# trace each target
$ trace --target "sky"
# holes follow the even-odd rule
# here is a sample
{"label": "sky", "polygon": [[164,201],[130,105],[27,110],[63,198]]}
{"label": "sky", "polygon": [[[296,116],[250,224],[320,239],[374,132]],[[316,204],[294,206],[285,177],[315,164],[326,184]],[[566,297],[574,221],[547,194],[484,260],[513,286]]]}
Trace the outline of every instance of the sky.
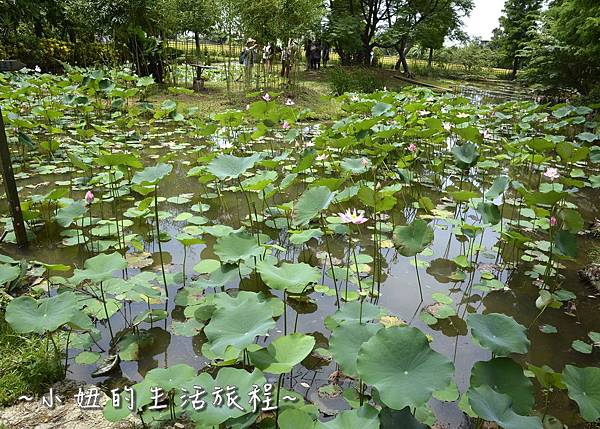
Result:
{"label": "sky", "polygon": [[470,15],[470,16],[464,19],[464,29],[467,34],[472,37],[479,37],[484,40],[491,40],[493,29],[497,28],[499,24],[499,18],[501,15],[505,0],[474,0],[475,6]]}

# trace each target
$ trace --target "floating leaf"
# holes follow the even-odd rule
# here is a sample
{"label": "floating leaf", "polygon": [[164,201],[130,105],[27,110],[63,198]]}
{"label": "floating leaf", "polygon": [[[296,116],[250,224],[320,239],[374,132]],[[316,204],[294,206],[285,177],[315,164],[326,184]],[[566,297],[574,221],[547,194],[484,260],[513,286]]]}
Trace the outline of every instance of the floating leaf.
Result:
{"label": "floating leaf", "polygon": [[276,267],[269,260],[263,260],[257,266],[257,270],[260,274],[262,279],[270,288],[278,290],[285,290],[289,293],[295,294],[299,294],[304,292],[309,284],[318,282],[321,277],[319,270],[304,263],[282,263],[280,267]]}
{"label": "floating leaf", "polygon": [[351,376],[357,376],[356,362],[359,351],[364,342],[366,342],[382,328],[380,325],[369,323],[361,323],[352,321],[340,325],[333,330],[330,340],[329,349],[337,363],[339,364],[344,374]]}
{"label": "floating leaf", "polygon": [[256,153],[248,157],[238,157],[226,154],[222,154],[211,161],[207,168],[208,171],[221,180],[232,179],[236,179],[238,178],[249,169],[253,167],[255,163],[259,160],[261,155]]}
{"label": "floating leaf", "polygon": [[416,328],[408,327],[391,327],[380,330],[370,339],[362,345],[358,354],[357,365],[358,373],[365,382],[372,385],[376,388],[383,403],[393,409],[400,410],[407,406],[418,407],[426,403],[431,397],[434,391],[442,390],[451,382],[453,373],[453,365],[447,358],[431,349],[426,336]]}
{"label": "floating leaf", "polygon": [[511,398],[513,410],[518,414],[528,415],[534,406],[533,386],[532,382],[523,374],[523,369],[510,358],[501,357],[486,361],[476,362],[472,369],[470,384],[472,388],[484,385],[491,387],[496,392],[507,395]]}
{"label": "floating leaf", "polygon": [[214,247],[214,253],[219,257],[222,262],[229,263],[236,263],[240,261],[245,261],[253,257],[258,257],[263,253],[264,249],[259,246],[255,237],[243,231],[228,234],[228,235],[218,238]]}
{"label": "floating leaf", "polygon": [[487,315],[477,314],[472,314],[467,317],[467,324],[471,329],[473,337],[478,341],[481,346],[487,348],[499,356],[506,356],[512,353],[526,353],[528,349],[530,342],[526,334],[526,328],[518,323],[511,317],[503,314],[492,313]]}
{"label": "floating leaf", "polygon": [[318,422],[314,429],[379,429],[380,425],[377,410],[369,405],[365,405],[358,409],[342,411],[333,420],[326,422]]}
{"label": "floating leaf", "polygon": [[496,392],[486,385],[473,388],[469,388],[468,395],[469,402],[473,410],[477,415],[485,420],[495,422],[505,429],[543,429],[542,424],[539,417],[526,416],[518,415],[511,407],[511,398],[507,395]]}
{"label": "floating leaf", "polygon": [[265,372],[275,374],[281,374],[289,372],[294,366],[298,364],[309,355],[315,345],[315,341],[314,337],[299,333],[295,333],[280,337],[271,342],[268,347],[250,353],[250,359],[255,366]]}
{"label": "floating leaf", "polygon": [[244,348],[253,343],[256,337],[266,335],[275,324],[272,315],[272,309],[268,302],[259,300],[257,294],[250,292],[241,292],[234,298],[226,295],[221,296],[219,307],[213,313],[209,323],[204,327],[204,332],[209,342],[205,344],[209,351],[219,357],[223,356],[228,347],[234,347],[240,351]]}

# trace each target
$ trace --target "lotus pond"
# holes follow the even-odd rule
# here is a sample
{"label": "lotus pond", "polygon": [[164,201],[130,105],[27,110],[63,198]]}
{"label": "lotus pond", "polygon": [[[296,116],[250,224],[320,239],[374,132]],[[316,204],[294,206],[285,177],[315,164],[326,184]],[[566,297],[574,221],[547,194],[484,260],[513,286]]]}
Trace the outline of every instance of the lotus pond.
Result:
{"label": "lotus pond", "polygon": [[[16,332],[39,335],[66,363],[67,377],[97,384],[110,396],[112,389],[134,386],[135,406],[115,408],[110,401],[102,410],[107,420],[118,421],[134,413],[150,428],[178,419],[194,427],[325,428],[480,428],[492,422],[505,429],[595,427],[600,414],[600,314],[596,288],[580,279],[577,271],[594,260],[600,203],[600,139],[593,109],[584,106],[540,105],[525,100],[483,105],[459,95],[441,95],[419,88],[338,97],[345,115],[333,123],[316,123],[285,94],[255,94],[246,109],[221,112],[206,118],[172,100],[149,103],[153,80],[119,72],[73,70],[64,76],[19,73],[0,75],[0,97],[31,244],[26,250],[16,248],[10,218],[4,218],[0,279],[6,320]],[[272,383],[272,400],[279,408],[253,412],[248,393]],[[212,393],[221,385],[241,406],[214,406]],[[181,393],[195,391],[204,388],[205,408]],[[120,398],[127,405],[133,393],[124,390]],[[174,99],[186,89],[170,88]]]}

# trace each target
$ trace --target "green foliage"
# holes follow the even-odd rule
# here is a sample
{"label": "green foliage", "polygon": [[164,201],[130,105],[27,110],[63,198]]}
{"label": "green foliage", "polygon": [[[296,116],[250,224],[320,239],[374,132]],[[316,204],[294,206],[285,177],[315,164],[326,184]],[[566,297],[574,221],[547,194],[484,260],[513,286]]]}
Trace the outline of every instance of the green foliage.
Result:
{"label": "green foliage", "polygon": [[522,78],[525,82],[538,85],[543,89],[552,93],[575,90],[595,101],[600,100],[600,45],[598,41],[600,37],[600,31],[598,23],[600,19],[600,6],[597,2],[586,0],[568,0],[559,2],[552,2],[547,10],[543,15],[541,30],[530,35],[530,40],[521,52],[527,62]]}
{"label": "green foliage", "polygon": [[347,92],[357,92],[370,93],[384,88],[385,82],[383,78],[376,73],[378,72],[364,68],[333,67],[327,70],[327,76],[335,95],[340,95]]}
{"label": "green foliage", "polygon": [[47,393],[47,388],[54,383],[62,379],[64,375],[64,370],[61,363],[61,356],[54,353],[52,346],[47,351],[45,340],[41,337],[33,334],[25,335],[15,333],[4,319],[4,314],[0,314],[0,387],[0,406],[7,406],[12,404],[22,395],[39,395]]}
{"label": "green foliage", "polygon": [[542,0],[507,0],[504,6],[503,15],[500,19],[500,28],[495,30],[494,37],[494,44],[499,47],[500,51],[505,58],[506,65],[512,67],[514,77],[516,75],[521,63],[520,52],[525,46],[530,37],[529,33],[534,30],[539,17],[542,6]]}

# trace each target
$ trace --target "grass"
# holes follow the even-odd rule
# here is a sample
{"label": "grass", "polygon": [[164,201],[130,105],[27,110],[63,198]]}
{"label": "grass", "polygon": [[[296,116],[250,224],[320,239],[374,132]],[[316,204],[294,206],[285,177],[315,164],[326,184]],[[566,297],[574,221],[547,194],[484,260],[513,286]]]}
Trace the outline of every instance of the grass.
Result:
{"label": "grass", "polygon": [[[340,117],[342,113],[340,106],[332,97],[333,89],[327,74],[327,69],[318,71],[298,71],[298,82],[294,87],[287,90],[279,88],[269,89],[265,92],[281,92],[283,96],[291,98],[299,109],[310,109],[308,119],[322,121],[334,120]],[[159,103],[166,99],[177,101],[181,110],[185,110],[193,107],[197,108],[201,115],[207,115],[229,109],[244,109],[247,104],[256,100],[256,98],[247,98],[247,94],[255,91],[255,86],[245,91],[237,82],[230,94],[227,94],[226,81],[216,80],[206,80],[205,85],[205,90],[199,93],[190,95],[182,94],[178,95],[172,94],[163,89],[150,96],[150,102]],[[373,68],[372,72],[385,83],[386,87],[391,90],[396,90],[403,86],[403,83],[393,77],[396,72],[389,70]],[[350,72],[355,68],[347,68]]]}
{"label": "grass", "polygon": [[55,359],[53,351],[46,352],[46,342],[38,336],[17,334],[10,328],[4,318],[4,314],[0,314],[0,406],[7,406],[12,404],[22,395],[32,396],[45,394],[48,387],[64,377],[64,369],[59,359]]}
{"label": "grass", "polygon": [[[416,58],[408,58],[409,67],[418,74],[436,72],[443,75],[467,75],[471,74],[463,64],[453,63],[441,63],[435,60],[432,71],[428,68],[428,60]],[[243,47],[240,45],[232,45],[230,52],[228,45],[208,43],[202,43],[200,46],[201,60],[205,59],[205,55],[207,52],[212,62],[221,61],[228,57],[237,59]],[[195,56],[196,49],[194,40],[184,40],[178,40],[177,44],[174,40],[168,41],[168,46],[174,48],[181,50],[187,56]],[[480,74],[506,80],[512,71],[495,67],[484,67],[480,72]],[[397,55],[382,55],[377,59],[384,69],[392,69],[396,63],[398,58]],[[331,64],[339,64],[340,60],[339,56],[334,50],[330,54],[330,60]]]}

